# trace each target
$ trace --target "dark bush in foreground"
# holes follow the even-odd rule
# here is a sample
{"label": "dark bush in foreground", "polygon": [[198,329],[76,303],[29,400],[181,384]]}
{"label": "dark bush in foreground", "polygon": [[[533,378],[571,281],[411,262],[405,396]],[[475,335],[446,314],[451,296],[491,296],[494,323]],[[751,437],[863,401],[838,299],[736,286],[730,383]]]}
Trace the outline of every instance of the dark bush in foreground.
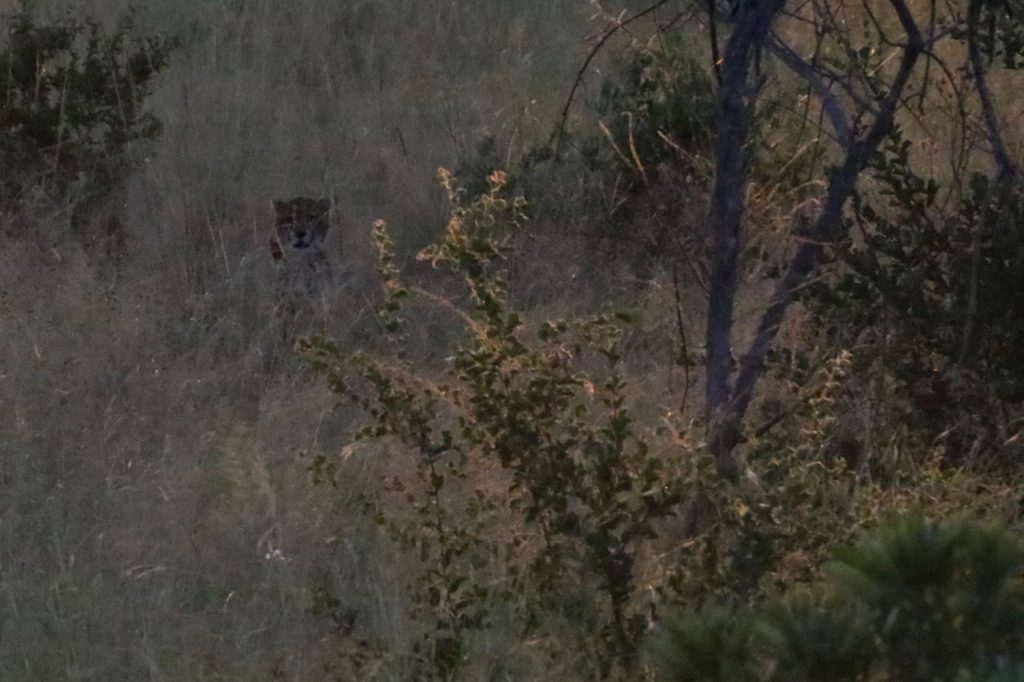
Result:
{"label": "dark bush in foreground", "polygon": [[1001,527],[961,519],[937,523],[913,516],[893,520],[863,537],[855,546],[836,552],[836,560],[826,566],[827,578],[807,591],[790,593],[754,611],[705,606],[702,611],[684,613],[670,622],[656,647],[663,663],[665,680],[696,681],[784,680],[788,682],[832,680],[888,680],[904,682],[931,680],[1024,680],[1024,597],[1019,580],[1024,564],[1024,544]]}

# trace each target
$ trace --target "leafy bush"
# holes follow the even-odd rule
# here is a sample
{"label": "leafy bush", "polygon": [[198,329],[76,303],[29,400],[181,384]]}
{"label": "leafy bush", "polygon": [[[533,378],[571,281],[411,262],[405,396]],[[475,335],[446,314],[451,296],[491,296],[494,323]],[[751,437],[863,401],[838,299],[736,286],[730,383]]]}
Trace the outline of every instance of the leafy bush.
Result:
{"label": "leafy bush", "polygon": [[679,33],[656,34],[647,44],[634,44],[629,59],[622,64],[620,75],[604,80],[595,108],[598,114],[609,121],[605,130],[620,166],[627,174],[643,181],[653,180],[661,163],[681,163],[680,154],[710,156],[714,121],[715,98],[713,81],[705,66],[694,58],[686,36]]}
{"label": "leafy bush", "polygon": [[1020,581],[1024,565],[1024,543],[1003,528],[961,518],[938,524],[914,515],[891,520],[862,538],[854,546],[836,552],[836,559],[826,567],[827,579],[806,590],[784,595],[753,611],[707,606],[701,611],[684,613],[668,623],[656,647],[663,663],[664,679],[681,681],[742,680],[818,681],[823,680],[890,680],[903,682],[942,680],[1024,679],[1024,596]]}
{"label": "leafy bush", "polygon": [[[713,78],[704,63],[695,58],[686,35],[660,31],[644,42],[634,41],[600,83],[598,94],[589,107],[598,118],[597,129],[570,130],[565,122],[560,121],[551,141],[528,150],[510,172],[513,181],[528,180],[533,170],[555,160],[554,146],[563,152],[557,161],[569,160],[596,174],[606,175],[610,172],[624,176],[630,192],[637,193],[657,180],[664,163],[689,172],[706,172],[706,163],[698,163],[699,158],[710,156],[713,128],[715,96]],[[463,160],[456,172],[471,179],[467,189],[472,192],[485,190],[475,179],[503,165],[494,137],[481,141],[474,158]]]}
{"label": "leafy bush", "polygon": [[65,19],[49,24],[39,24],[27,10],[6,19],[4,38],[0,45],[0,210],[41,199],[61,199],[73,188],[83,197],[103,196],[124,176],[130,144],[158,136],[161,124],[143,105],[154,78],[167,64],[175,41],[154,36],[138,37],[130,15],[122,19],[111,32],[105,32],[97,22]]}
{"label": "leafy bush", "polygon": [[[385,294],[378,316],[383,337],[375,351],[346,349],[326,338],[305,339],[302,347],[314,365],[326,374],[330,389],[366,414],[358,448],[390,459],[410,457],[412,466],[395,463],[381,490],[365,493],[365,507],[394,543],[408,572],[408,613],[420,629],[417,641],[404,651],[389,651],[387,646],[359,647],[360,657],[372,648],[406,674],[454,678],[478,661],[477,642],[498,623],[526,648],[558,661],[588,653],[582,678],[633,679],[639,673],[637,647],[653,620],[651,597],[670,605],[716,599],[753,606],[780,589],[817,579],[819,565],[834,547],[890,511],[918,507],[945,514],[951,509],[981,509],[1012,518],[1009,482],[999,486],[968,472],[951,472],[930,464],[878,481],[831,453],[838,430],[838,397],[854,359],[843,351],[811,378],[798,441],[766,437],[753,445],[741,480],[733,484],[717,477],[711,461],[669,417],[652,429],[637,424],[630,409],[620,337],[631,316],[619,314],[529,324],[508,301],[503,265],[525,220],[523,200],[505,198],[503,173],[490,174],[488,191],[471,201],[441,172],[452,210],[443,236],[419,256],[461,277],[469,306],[403,284],[385,224],[378,222],[372,230]],[[442,307],[459,322],[464,334],[440,368],[411,362],[403,314],[413,299]],[[694,620],[719,623],[723,631],[699,636],[734,648],[731,611],[705,614]],[[316,480],[336,482],[339,462],[322,456],[312,464]],[[708,657],[685,664],[712,680]],[[720,679],[743,679],[739,666],[720,668]],[[841,627],[828,621],[814,627],[834,626],[833,641],[845,641]]]}
{"label": "leafy bush", "polygon": [[[585,267],[594,260],[606,265],[610,259],[628,264],[641,279],[650,277],[650,265],[676,257],[686,249],[698,252],[703,249],[698,228],[680,230],[680,225],[696,224],[705,211],[704,194],[710,175],[710,141],[715,94],[710,69],[693,54],[685,36],[665,31],[616,53],[613,65],[598,80],[597,92],[586,104],[586,114],[579,119],[558,120],[548,141],[520,150],[506,148],[494,135],[481,140],[474,151],[456,165],[456,175],[469,181],[465,189],[472,196],[487,190],[481,179],[496,168],[507,168],[510,187],[531,197],[530,211],[537,231],[551,229],[583,237],[583,247],[601,255],[582,260]],[[575,99],[582,105],[582,89]]]}
{"label": "leafy bush", "polygon": [[[930,438],[950,427],[958,404],[1018,405],[1024,398],[1024,232],[1024,193],[1014,180],[997,180],[975,172],[950,212],[937,206],[940,185],[915,173],[909,159],[910,143],[896,134],[873,165],[883,204],[860,196],[855,202],[855,238],[841,245],[836,254],[844,267],[837,276],[810,286],[804,299],[832,330],[834,344],[857,349],[861,370],[885,360],[896,394],[911,398],[894,416],[894,421],[911,424]],[[863,342],[872,339],[886,339],[885,343]]]}
{"label": "leafy bush", "polygon": [[[619,347],[621,316],[543,322],[530,339],[519,314],[508,307],[500,268],[511,235],[523,222],[523,201],[503,198],[504,174],[491,174],[487,193],[467,204],[447,173],[441,174],[452,208],[445,234],[419,257],[449,268],[464,279],[473,308],[460,316],[467,328],[468,341],[456,348],[440,382],[399,360],[346,352],[325,338],[307,341],[306,350],[316,366],[327,372],[331,388],[365,410],[370,419],[361,436],[370,440],[395,439],[416,453],[416,481],[393,484],[405,496],[405,509],[374,505],[379,520],[397,542],[423,561],[423,573],[412,594],[413,615],[425,624],[424,641],[417,654],[422,665],[446,677],[463,663],[468,632],[485,627],[496,615],[488,610],[494,602],[510,604],[525,636],[536,633],[547,616],[564,609],[587,611],[598,645],[600,676],[634,666],[636,646],[648,622],[634,584],[638,548],[656,535],[652,523],[670,513],[681,499],[676,481],[634,427],[627,401]],[[401,348],[401,306],[409,291],[399,281],[385,227],[378,223],[374,233],[387,295],[380,318],[394,348]],[[587,606],[591,589],[603,595],[596,606]],[[322,473],[331,465],[322,459],[315,466]]]}
{"label": "leafy bush", "polygon": [[[625,176],[631,192],[638,192],[657,179],[662,164],[682,165],[692,172],[694,157],[710,155],[715,102],[713,81],[705,65],[694,57],[685,35],[674,33],[657,33],[645,42],[634,42],[608,75],[601,80],[599,93],[591,108],[599,118],[599,130],[571,131],[559,128],[550,142],[528,149],[509,172],[511,182],[531,184],[530,179],[537,169],[553,161],[555,145],[564,151],[560,161],[570,157],[591,172],[606,175],[611,171]],[[456,168],[456,175],[470,179],[466,188],[471,195],[486,191],[486,183],[479,181],[496,168],[508,166],[494,136],[482,139],[473,156],[463,160]]]}

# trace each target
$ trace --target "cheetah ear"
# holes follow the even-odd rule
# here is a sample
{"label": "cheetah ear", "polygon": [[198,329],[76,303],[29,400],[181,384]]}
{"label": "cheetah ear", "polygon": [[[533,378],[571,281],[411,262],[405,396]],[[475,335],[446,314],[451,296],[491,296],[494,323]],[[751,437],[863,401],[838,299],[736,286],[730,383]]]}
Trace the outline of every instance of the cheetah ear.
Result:
{"label": "cheetah ear", "polygon": [[321,199],[316,202],[318,208],[324,215],[330,212],[332,204],[330,199]]}
{"label": "cheetah ear", "polygon": [[286,216],[290,213],[289,208],[289,203],[285,201],[277,200],[273,200],[272,203],[275,213],[279,217]]}
{"label": "cheetah ear", "polygon": [[271,238],[269,241],[270,249],[273,260],[278,261],[283,260],[284,254],[281,245],[277,239]]}

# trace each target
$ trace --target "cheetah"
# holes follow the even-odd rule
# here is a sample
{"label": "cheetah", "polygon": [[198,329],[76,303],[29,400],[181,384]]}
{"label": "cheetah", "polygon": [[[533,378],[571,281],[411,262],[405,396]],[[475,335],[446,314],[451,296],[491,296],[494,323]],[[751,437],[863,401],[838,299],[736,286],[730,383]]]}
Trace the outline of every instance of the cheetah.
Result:
{"label": "cheetah", "polygon": [[330,278],[331,267],[325,248],[325,240],[330,224],[331,201],[327,199],[314,199],[306,197],[297,197],[286,201],[274,200],[274,230],[270,242],[270,251],[277,268],[277,303],[274,314],[280,322],[282,337],[288,339],[292,326],[309,326],[310,322],[326,323],[325,287]]}

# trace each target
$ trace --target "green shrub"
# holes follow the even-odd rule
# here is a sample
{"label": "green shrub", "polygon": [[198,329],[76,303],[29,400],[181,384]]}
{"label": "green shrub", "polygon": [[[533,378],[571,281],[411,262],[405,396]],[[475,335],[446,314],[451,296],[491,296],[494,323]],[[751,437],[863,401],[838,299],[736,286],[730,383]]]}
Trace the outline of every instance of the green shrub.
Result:
{"label": "green shrub", "polygon": [[[879,199],[856,198],[853,237],[836,250],[843,267],[836,275],[810,286],[803,298],[831,331],[833,344],[857,349],[859,374],[871,367],[884,370],[893,384],[892,393],[910,398],[904,405],[892,403],[893,423],[909,424],[929,440],[950,427],[958,405],[992,405],[996,410],[971,410],[984,419],[1024,400],[1024,207],[1024,195],[1018,182],[973,174],[959,195],[954,195],[952,210],[938,207],[940,185],[915,173],[910,160],[910,142],[896,134],[873,165]],[[950,442],[965,450],[977,435],[959,430]],[[864,343],[860,339],[885,339],[885,343]]]}
{"label": "green shrub", "polygon": [[622,170],[638,179],[651,180],[647,173],[656,174],[660,163],[680,163],[680,153],[710,156],[715,104],[714,83],[706,67],[694,57],[688,38],[680,33],[659,33],[645,44],[634,44],[627,59],[621,64],[620,73],[604,80],[595,108],[598,114],[607,121],[607,133],[616,152]]}
{"label": "green shrub", "polygon": [[[679,167],[687,172],[695,171],[695,159],[710,156],[715,102],[713,79],[706,66],[694,56],[687,37],[681,33],[659,33],[644,42],[635,41],[615,63],[610,73],[601,80],[599,93],[590,107],[599,120],[597,128],[584,131],[563,129],[561,120],[554,140],[527,150],[509,172],[512,183],[524,183],[532,189],[531,176],[555,159],[553,146],[564,152],[558,161],[579,165],[591,173],[623,175],[629,192],[637,193],[657,179],[663,163]],[[492,135],[480,141],[473,157],[462,160],[456,170],[458,176],[471,178],[466,190],[472,195],[485,191],[487,187],[478,180],[494,169],[509,165],[499,152],[497,141]],[[703,173],[706,164],[697,164]]]}
{"label": "green shrub", "polygon": [[1020,581],[1024,564],[1024,543],[1004,529],[960,518],[938,524],[913,515],[891,520],[861,538],[854,546],[836,552],[836,559],[825,567],[827,578],[806,590],[784,595],[751,612],[709,607],[671,619],[654,648],[661,656],[665,679],[690,681],[736,679],[818,682],[822,680],[888,680],[904,682],[944,680],[1019,679],[1024,659],[1024,599]]}
{"label": "green shrub", "polygon": [[29,11],[22,11],[1,21],[6,30],[0,42],[0,210],[9,210],[22,203],[42,200],[61,200],[71,188],[81,196],[104,195],[125,176],[128,149],[134,142],[154,138],[160,131],[159,121],[143,107],[154,78],[167,64],[175,41],[155,36],[139,37],[129,14],[107,33],[97,22],[66,19],[46,24],[38,23]]}
{"label": "green shrub", "polygon": [[[420,632],[405,650],[380,653],[405,673],[454,679],[480,660],[478,644],[496,624],[521,647],[580,669],[580,678],[633,679],[640,673],[636,647],[652,621],[652,601],[679,605],[716,599],[750,608],[779,590],[818,579],[818,567],[833,548],[891,511],[920,507],[944,516],[951,509],[979,509],[1011,519],[1010,482],[997,487],[980,475],[945,470],[929,463],[877,480],[831,452],[839,430],[837,401],[854,358],[843,351],[809,379],[799,438],[765,437],[752,445],[740,482],[719,480],[709,459],[669,417],[649,430],[634,422],[623,367],[622,329],[631,316],[619,314],[531,323],[508,302],[504,273],[515,235],[525,221],[523,200],[505,198],[503,173],[492,173],[487,192],[470,202],[443,172],[451,210],[443,235],[419,256],[461,277],[466,296],[449,299],[404,285],[386,227],[378,221],[372,232],[385,293],[379,312],[381,342],[351,350],[322,337],[303,341],[303,349],[336,394],[366,414],[358,448],[393,461],[380,489],[365,493],[365,508],[395,544],[408,575],[408,613]],[[793,671],[857,671],[864,645],[849,624],[873,616],[860,608],[794,598],[772,609],[771,631],[751,625],[749,636],[784,643],[810,629],[821,635],[773,654],[777,668]],[[462,335],[440,367],[412,363],[403,313],[413,300],[441,306],[462,327]],[[691,679],[760,679],[760,648],[744,661],[685,649],[676,657]],[[718,630],[695,634],[692,646],[738,649],[732,627],[738,613],[727,609],[693,617],[694,622],[717,623]],[[320,456],[312,464],[316,480],[336,481],[339,462]]]}

